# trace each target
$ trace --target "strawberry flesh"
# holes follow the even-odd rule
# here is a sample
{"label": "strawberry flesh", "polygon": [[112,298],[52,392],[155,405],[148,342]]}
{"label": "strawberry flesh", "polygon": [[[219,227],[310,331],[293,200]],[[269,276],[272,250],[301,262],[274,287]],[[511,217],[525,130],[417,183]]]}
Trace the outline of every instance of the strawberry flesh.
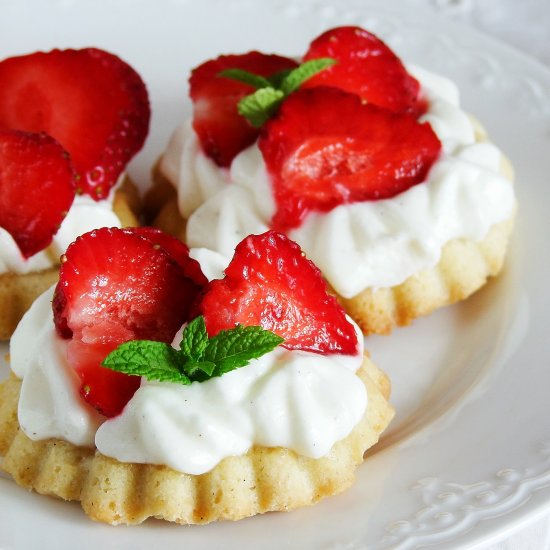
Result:
{"label": "strawberry flesh", "polygon": [[126,63],[114,55],[98,49],[89,48],[80,50],[54,50],[48,53],[40,52],[6,59],[0,63],[0,129],[15,129],[33,132],[46,132],[58,140],[69,153],[79,179],[79,189],[97,200],[105,198],[132,157],[142,146],[148,131],[150,112],[147,91],[139,75]]}
{"label": "strawberry flesh", "polygon": [[199,138],[204,153],[221,167],[228,167],[235,156],[257,139],[258,129],[251,126],[245,118],[238,113],[237,106],[240,99],[254,92],[255,87],[224,77],[217,76],[225,69],[241,69],[266,77],[287,69],[294,69],[298,64],[291,59],[275,55],[268,55],[255,51],[240,55],[226,55],[207,61],[193,70],[190,79],[190,95],[193,102],[193,127]]}
{"label": "strawberry flesh", "polygon": [[272,231],[259,235],[252,235],[243,240],[236,248],[234,256],[226,270],[224,279],[211,281],[207,286],[200,306],[209,335],[213,336],[222,330],[232,328],[239,324],[246,326],[260,326],[277,334],[285,339],[283,346],[289,349],[309,351],[324,354],[356,354],[358,350],[357,335],[353,326],[347,319],[344,311],[334,297],[327,292],[327,285],[317,267],[304,256],[299,246],[282,234]]}
{"label": "strawberry flesh", "polygon": [[81,235],[67,250],[60,271],[60,279],[54,294],[53,306],[55,326],[60,337],[70,340],[67,345],[68,362],[76,371],[81,381],[81,392],[87,402],[107,417],[119,414],[140,384],[140,378],[117,373],[100,366],[107,354],[123,342],[136,339],[146,339],[170,343],[181,326],[190,319],[191,307],[202,289],[185,274],[179,263],[162,247],[132,230],[103,228]]}
{"label": "strawberry flesh", "polygon": [[271,225],[274,229],[282,231],[299,226],[310,211],[328,211],[343,203],[390,198],[425,180],[428,171],[440,153],[441,144],[429,124],[417,122],[412,115],[398,114],[369,103],[365,103],[356,95],[329,86],[296,91],[283,104],[277,116],[265,124],[259,139],[259,146],[271,177],[277,209]]}
{"label": "strawberry flesh", "polygon": [[336,64],[314,76],[303,84],[302,89],[323,85],[336,87],[358,95],[364,100],[389,109],[395,112],[408,112],[419,116],[425,109],[425,103],[419,99],[420,87],[418,81],[408,73],[400,60],[387,45],[371,33],[359,27],[345,26],[326,31],[312,42],[304,58],[305,61],[318,58],[329,57],[338,60]]}
{"label": "strawberry flesh", "polygon": [[29,258],[49,245],[70,208],[75,196],[75,181],[73,169],[67,154],[60,144],[47,134],[34,134],[18,131],[0,130],[0,227],[4,228],[15,240],[24,258]]}

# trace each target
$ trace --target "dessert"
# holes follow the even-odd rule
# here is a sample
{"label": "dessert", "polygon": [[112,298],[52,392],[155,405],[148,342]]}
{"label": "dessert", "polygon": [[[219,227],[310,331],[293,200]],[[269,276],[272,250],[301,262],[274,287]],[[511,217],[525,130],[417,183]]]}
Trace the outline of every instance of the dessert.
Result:
{"label": "dessert", "polygon": [[152,516],[180,523],[203,523],[224,519],[234,520],[272,510],[285,510],[308,505],[348,487],[365,450],[374,444],[392,417],[388,380],[363,353],[361,334],[327,290],[320,273],[295,244],[276,232],[249,237],[239,244],[223,278],[206,281],[198,263],[191,259],[184,244],[156,230],[102,229],[81,236],[68,248],[57,286],[41,296],[23,318],[11,340],[11,378],[0,386],[0,466],[24,487],[69,500],[79,500],[90,518],[111,523],[137,524]]}
{"label": "dessert", "polygon": [[[298,90],[288,94],[280,84],[281,73],[258,80],[230,69],[242,69],[237,61],[250,55],[232,56],[233,68],[224,63],[223,74],[216,76],[219,96],[224,85],[219,81],[241,78],[239,96],[227,94],[227,101],[254,123],[259,113],[267,118],[255,129],[256,143],[241,142],[238,153],[212,155],[195,120],[203,105],[211,99],[210,124],[214,127],[219,97],[210,99],[205,68],[215,65],[221,71],[219,60],[208,61],[191,73],[190,92],[194,110],[193,119],[179,126],[154,170],[156,183],[149,195],[151,203],[160,209],[154,224],[183,239],[191,248],[210,248],[228,257],[236,244],[245,235],[271,229],[283,231],[318,265],[337,297],[365,333],[389,333],[395,325],[408,325],[414,318],[469,296],[502,268],[516,207],[510,165],[499,149],[489,141],[481,125],[460,108],[457,86],[447,79],[415,66],[404,66],[394,53],[374,35],[356,27],[341,27],[328,31],[313,41],[303,59],[307,63],[329,58],[335,62],[302,82]],[[223,126],[225,141],[230,130]]]}
{"label": "dessert", "polygon": [[[0,340],[9,338],[21,316],[35,298],[55,282],[59,264],[59,257],[77,236],[96,227],[138,225],[139,201],[137,190],[124,171],[128,162],[142,146],[147,135],[150,113],[147,93],[144,83],[134,70],[119,58],[102,50],[88,48],[80,50],[56,50],[46,53],[40,52],[6,59],[0,62],[0,124],[1,148],[0,185],[3,197],[0,201]],[[52,156],[46,152],[43,134],[51,136],[64,151],[58,155],[67,158],[56,160],[73,173],[72,182],[56,187],[55,196],[49,192],[48,165]],[[50,216],[49,223],[40,230],[32,226],[35,215]]]}

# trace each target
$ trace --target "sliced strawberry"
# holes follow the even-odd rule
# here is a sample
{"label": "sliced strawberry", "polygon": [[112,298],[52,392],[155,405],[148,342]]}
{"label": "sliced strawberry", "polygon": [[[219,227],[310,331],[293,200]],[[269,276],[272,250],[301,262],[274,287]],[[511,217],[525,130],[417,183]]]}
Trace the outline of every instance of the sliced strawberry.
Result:
{"label": "sliced strawberry", "polygon": [[78,340],[71,340],[67,347],[67,361],[76,371],[81,381],[80,394],[87,402],[103,415],[109,417],[115,416],[121,413],[124,407],[140,386],[140,378],[136,376],[131,376],[100,367],[102,362],[108,354],[118,347],[123,342],[134,339],[133,334],[121,330],[115,331],[121,327],[108,324],[104,326],[98,325],[97,328],[106,331],[111,330],[109,342],[96,341],[90,342]]}
{"label": "sliced strawberry", "polygon": [[58,142],[46,134],[34,134],[17,131],[0,131],[0,226],[10,233],[24,257],[28,258],[47,247],[51,242],[73,201],[75,194],[75,182],[74,173],[68,155]]}
{"label": "sliced strawberry", "polygon": [[417,80],[408,74],[400,60],[386,44],[369,32],[359,27],[347,26],[328,30],[312,42],[303,60],[327,57],[335,59],[339,62],[314,76],[303,84],[302,89],[323,85],[336,87],[357,94],[364,100],[389,109],[395,112],[409,112],[418,115],[425,110],[425,104],[419,100],[420,87]]}
{"label": "sliced strawberry", "polygon": [[238,324],[260,326],[277,334],[285,339],[283,346],[287,348],[322,353],[356,354],[358,349],[357,335],[352,324],[347,319],[344,311],[334,297],[327,292],[327,286],[319,270],[310,260],[306,259],[299,246],[282,234],[270,231],[260,235],[252,235],[243,240],[236,248],[234,256],[226,270],[224,279],[210,281],[200,305],[210,337],[222,330],[233,328]]}
{"label": "sliced strawberry", "polygon": [[390,198],[423,181],[440,152],[441,144],[428,123],[419,124],[411,115],[393,113],[376,105],[363,103],[358,96],[329,86],[296,91],[283,103],[278,115],[265,124],[258,143],[271,177],[277,209],[271,224],[274,229],[281,230],[297,227],[310,211],[328,211],[343,203]]}
{"label": "sliced strawberry", "polygon": [[140,77],[130,66],[114,55],[98,49],[89,48],[80,50],[54,50],[48,53],[41,52],[7,59],[0,63],[0,129],[16,129],[34,132],[45,132],[57,139],[70,154],[78,176],[80,189],[96,199],[105,198],[128,162],[142,146],[148,131],[150,112],[147,91]]}
{"label": "sliced strawberry", "polygon": [[189,248],[180,240],[154,227],[135,227],[129,229],[133,232],[159,245],[167,251],[171,256],[182,268],[186,276],[193,280],[200,288],[207,284],[208,280],[203,273],[199,263],[189,256]]}
{"label": "sliced strawberry", "polygon": [[239,55],[225,55],[204,63],[193,70],[190,79],[190,95],[193,102],[193,127],[199,138],[204,153],[222,167],[227,167],[238,153],[253,143],[258,135],[258,129],[253,127],[238,113],[237,104],[241,98],[254,92],[254,87],[228,78],[218,76],[222,70],[238,68],[262,76],[270,76],[283,70],[295,68],[298,64],[291,59],[274,55],[268,55],[255,51]]}
{"label": "sliced strawberry", "polygon": [[134,339],[147,339],[170,343],[184,322],[189,320],[190,309],[201,289],[185,275],[181,267],[164,248],[130,230],[102,228],[85,234],[68,247],[61,267],[60,279],[55,291],[53,305],[55,326],[61,337],[72,339],[68,344],[68,360],[81,379],[81,392],[87,401],[106,416],[112,416],[119,413],[140,384],[140,378],[120,374],[99,366],[107,354],[123,342]]}

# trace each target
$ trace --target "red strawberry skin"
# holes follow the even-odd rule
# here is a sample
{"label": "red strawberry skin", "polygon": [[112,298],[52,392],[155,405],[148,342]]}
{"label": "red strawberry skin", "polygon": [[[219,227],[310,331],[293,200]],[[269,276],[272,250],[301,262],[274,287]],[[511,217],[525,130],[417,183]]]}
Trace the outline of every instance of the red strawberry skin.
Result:
{"label": "red strawberry skin", "polygon": [[441,144],[429,124],[417,122],[413,116],[393,113],[376,105],[363,103],[357,95],[328,86],[296,91],[283,103],[278,115],[264,125],[258,142],[272,180],[277,210],[272,221],[272,228],[282,231],[299,226],[310,211],[328,211],[343,203],[390,198],[423,181],[441,149]]}
{"label": "red strawberry skin", "polygon": [[11,234],[26,259],[49,246],[74,199],[75,193],[75,175],[67,153],[57,141],[45,134],[34,134],[18,131],[0,130],[0,226]]}
{"label": "red strawberry skin", "polygon": [[206,288],[200,307],[210,337],[222,330],[230,329],[239,324],[247,326],[260,326],[277,334],[285,339],[283,346],[289,349],[309,351],[324,354],[356,354],[358,350],[357,336],[353,326],[347,319],[344,311],[333,296],[328,294],[326,284],[318,268],[304,256],[299,246],[282,234],[272,231],[259,235],[252,235],[243,240],[236,248],[234,257],[225,271],[225,278],[211,281]]}
{"label": "red strawberry skin", "polygon": [[6,59],[0,63],[0,129],[17,129],[32,132],[45,132],[57,139],[70,154],[79,179],[79,189],[97,200],[105,198],[128,162],[142,146],[148,131],[150,112],[147,90],[139,75],[127,64],[116,56],[98,49],[89,48],[80,50],[54,50],[47,53],[41,52]]}
{"label": "red strawberry skin", "polygon": [[235,156],[257,139],[258,130],[250,125],[247,120],[238,113],[237,106],[240,99],[254,92],[254,87],[218,75],[222,70],[237,68],[263,76],[269,76],[283,70],[296,68],[297,64],[293,59],[253,51],[242,55],[226,55],[207,61],[193,70],[190,79],[190,95],[193,102],[193,127],[199,138],[204,153],[221,167],[228,167]]}
{"label": "red strawberry skin", "polygon": [[186,276],[190,278],[199,287],[205,286],[209,281],[203,273],[199,263],[189,256],[189,248],[183,242],[159,229],[145,226],[146,227],[138,227],[130,228],[131,231],[147,239],[166,250],[175,261],[179,264]]}
{"label": "red strawberry skin", "polygon": [[119,413],[139,386],[141,378],[117,373],[100,366],[107,354],[123,342],[135,339],[147,339],[170,343],[183,323],[189,320],[190,311],[201,290],[183,271],[180,265],[163,247],[131,230],[103,228],[80,236],[67,250],[60,271],[60,279],[54,294],[53,306],[55,327],[60,336],[71,341],[66,345],[69,364],[75,369],[81,380],[81,393],[88,402],[106,416],[113,416]]}
{"label": "red strawberry skin", "polygon": [[325,57],[330,57],[337,60],[336,64],[314,76],[303,84],[302,89],[323,85],[336,87],[358,95],[364,100],[389,109],[395,112],[409,112],[419,116],[425,109],[425,105],[419,99],[420,86],[417,80],[408,73],[399,59],[386,44],[371,33],[359,27],[345,26],[326,31],[312,42],[304,58],[308,60]]}

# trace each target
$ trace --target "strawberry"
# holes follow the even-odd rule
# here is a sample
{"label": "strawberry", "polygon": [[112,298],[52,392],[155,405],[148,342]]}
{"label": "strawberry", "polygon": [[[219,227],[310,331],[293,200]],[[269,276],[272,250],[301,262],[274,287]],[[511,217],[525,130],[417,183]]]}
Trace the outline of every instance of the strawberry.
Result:
{"label": "strawberry", "polygon": [[190,79],[190,95],[193,102],[193,127],[199,138],[204,153],[222,167],[228,167],[235,156],[255,141],[259,130],[253,127],[238,113],[237,106],[238,101],[255,90],[252,86],[218,75],[224,69],[242,69],[264,77],[289,69],[295,68],[298,64],[293,60],[275,55],[268,55],[253,51],[245,54],[220,56],[216,59],[205,62],[193,70]]}
{"label": "strawberry", "polygon": [[345,312],[333,296],[327,292],[327,286],[319,270],[310,260],[306,259],[299,246],[282,234],[272,231],[259,235],[251,235],[237,245],[234,256],[225,272],[225,278],[211,281],[207,286],[200,306],[209,335],[213,336],[221,330],[234,328],[238,323],[247,326],[260,326],[275,333],[285,339],[283,346],[289,349],[310,351],[325,354],[337,353],[344,354],[355,354],[358,350],[357,336],[354,327],[346,318]]}
{"label": "strawberry", "polygon": [[45,132],[57,139],[70,154],[79,179],[79,188],[97,200],[105,198],[128,162],[142,146],[148,131],[150,112],[147,91],[140,77],[130,66],[114,55],[98,49],[89,48],[80,50],[54,50],[48,53],[42,52],[6,59],[0,63],[0,129],[16,129],[34,132]]}
{"label": "strawberry", "polygon": [[207,284],[208,280],[203,273],[199,263],[189,256],[189,248],[180,240],[154,227],[135,227],[130,229],[135,233],[151,241],[165,249],[171,256],[182,268],[186,276],[196,283],[197,286],[202,287]]}
{"label": "strawberry", "polygon": [[358,95],[364,100],[389,109],[395,112],[409,112],[419,116],[425,109],[425,104],[418,99],[420,87],[418,81],[409,74],[399,59],[388,46],[374,35],[359,27],[346,26],[328,30],[312,42],[303,60],[327,57],[336,59],[338,63],[314,76],[303,84],[303,89],[323,85],[336,87]]}
{"label": "strawberry", "polygon": [[54,294],[53,306],[55,326],[59,335],[70,340],[67,346],[67,357],[70,365],[76,370],[81,382],[81,393],[86,401],[106,416],[113,416],[119,413],[139,386],[141,379],[99,367],[106,356],[123,342],[135,339],[146,339],[170,343],[183,323],[189,320],[190,310],[201,289],[184,272],[180,265],[167,250],[134,230],[103,228],[86,233],[69,246],[61,266],[59,281]]}
{"label": "strawberry", "polygon": [[51,242],[73,201],[75,194],[75,184],[74,173],[68,155],[58,142],[46,134],[34,134],[17,131],[0,130],[0,226],[10,233],[26,259],[48,246]]}
{"label": "strawberry", "polygon": [[398,114],[369,103],[365,104],[357,95],[328,86],[297,91],[286,99],[276,117],[267,122],[263,128],[258,142],[272,180],[277,208],[271,224],[274,229],[283,230],[299,226],[309,211],[328,211],[343,203],[390,198],[423,181],[440,152],[441,144],[429,124],[417,122],[412,115]]}

